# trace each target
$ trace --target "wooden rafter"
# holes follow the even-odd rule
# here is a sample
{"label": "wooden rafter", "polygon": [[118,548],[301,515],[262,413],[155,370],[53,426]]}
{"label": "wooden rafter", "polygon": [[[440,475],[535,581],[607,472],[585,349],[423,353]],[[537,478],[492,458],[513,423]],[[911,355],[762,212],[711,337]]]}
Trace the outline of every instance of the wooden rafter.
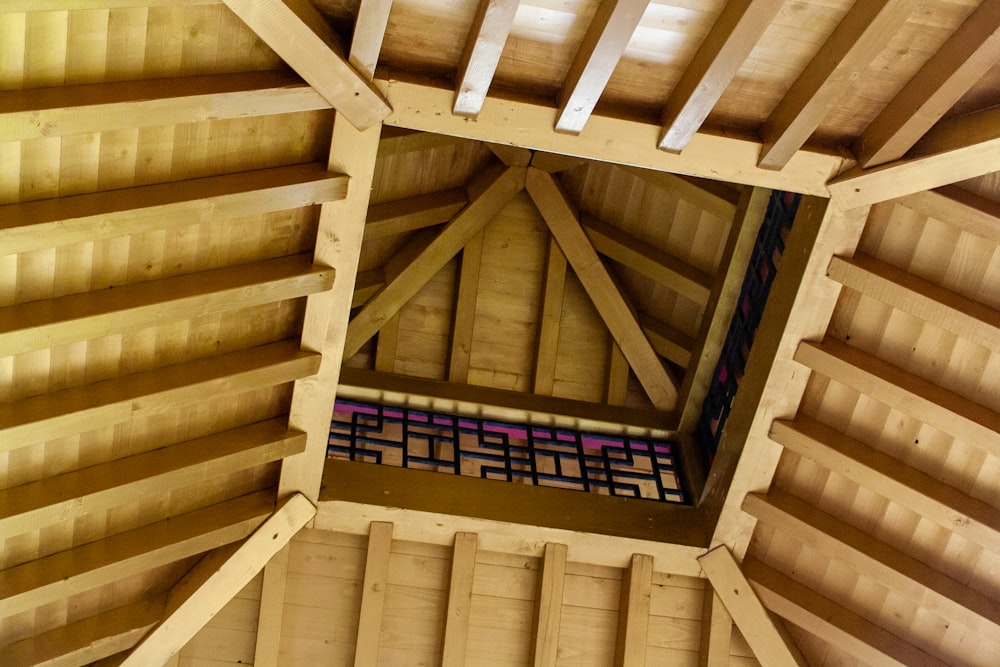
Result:
{"label": "wooden rafter", "polygon": [[363,590],[355,646],[354,663],[355,667],[376,667],[378,658],[378,650],[388,579],[393,530],[393,524],[384,522],[372,522],[369,534],[364,574]]}
{"label": "wooden rafter", "polygon": [[[343,57],[339,39],[316,8],[307,0],[225,0],[226,5],[238,16],[272,49],[332,106],[357,128],[364,130],[378,123],[389,113],[390,107],[378,90]],[[375,65],[370,59],[362,58],[360,62]]]}
{"label": "wooden rafter", "polygon": [[834,106],[913,11],[915,5],[909,0],[868,0],[854,5],[768,118],[761,131],[764,143],[759,162],[760,166],[772,169],[782,169],[806,142]]}
{"label": "wooden rafter", "polygon": [[855,143],[855,151],[862,167],[867,168],[899,159],[1000,59],[1000,0],[985,0],[966,20],[873,121]]}
{"label": "wooden rafter", "polygon": [[640,326],[657,354],[683,368],[687,368],[691,360],[692,350],[695,342],[683,332],[660,320],[647,313],[641,312],[638,318]]}
{"label": "wooden rafter", "polygon": [[[607,404],[620,406],[625,405],[627,400],[630,371],[628,362],[617,343],[612,340],[608,344],[609,349],[604,392],[604,399]],[[649,337],[648,330],[643,329]]]}
{"label": "wooden rafter", "polygon": [[677,389],[640,327],[635,316],[621,294],[580,224],[577,213],[551,175],[530,167],[527,177],[527,189],[546,223],[618,345],[622,350],[655,407],[668,412],[676,407]]}
{"label": "wooden rafter", "polygon": [[483,253],[484,232],[480,230],[464,247],[461,253],[461,265],[454,313],[451,344],[448,365],[448,379],[452,382],[466,383],[468,378],[473,339],[476,304],[479,290],[479,282]]}
{"label": "wooden rafter", "polygon": [[487,94],[509,34],[520,0],[480,0],[477,10],[457,72],[453,112],[459,115],[474,118],[479,112]]}
{"label": "wooden rafter", "polygon": [[551,395],[554,383],[559,333],[561,323],[567,267],[567,260],[553,237],[549,237],[539,316],[539,329],[536,340],[534,369],[532,387],[533,392],[546,395]]}
{"label": "wooden rafter", "polygon": [[535,616],[535,624],[532,629],[532,660],[534,667],[554,667],[557,661],[559,632],[561,621],[568,549],[565,544],[547,543],[545,547],[538,579],[538,591],[535,599],[537,610]]}
{"label": "wooden rafter", "polygon": [[558,116],[555,125],[555,131],[576,134],[580,133],[595,107],[642,17],[649,0],[601,0],[584,37],[583,41],[565,78],[560,95]]}
{"label": "wooden rafter", "polygon": [[917,192],[897,199],[894,203],[910,208],[930,217],[940,220],[947,220],[948,224],[962,231],[991,240],[1000,245],[1000,203],[979,196],[956,185],[948,185],[933,190]]}
{"label": "wooden rafter", "polygon": [[675,193],[682,199],[689,201],[705,211],[727,221],[733,219],[741,199],[741,189],[723,182],[688,176],[683,174],[620,166],[619,168],[648,183],[669,192]]}
{"label": "wooden rafter", "polygon": [[422,131],[415,131],[397,127],[385,126],[380,136],[376,155],[381,158],[390,156],[431,150],[439,148],[452,147],[465,141],[459,137]]}
{"label": "wooden rafter", "polygon": [[699,667],[729,667],[733,629],[732,619],[719,596],[710,585],[705,588],[702,616],[702,623],[699,662]]}
{"label": "wooden rafter", "polygon": [[739,0],[727,3],[671,94],[664,108],[663,121],[663,133],[659,143],[661,149],[677,153],[684,149],[701,126],[782,5],[783,0]]}
{"label": "wooden rafter", "polygon": [[643,554],[633,554],[629,567],[624,571],[621,589],[621,598],[619,606],[619,620],[614,663],[616,667],[625,667],[646,664],[646,648],[649,625],[652,584],[653,557]]}
{"label": "wooden rafter", "polygon": [[459,187],[373,205],[369,207],[364,233],[364,240],[399,234],[445,223],[452,218],[468,203],[468,195],[464,188]]}
{"label": "wooden rafter", "polygon": [[469,637],[472,606],[473,585],[478,545],[478,537],[476,533],[455,532],[446,614],[441,662],[444,667],[461,667],[466,665],[466,651]]}

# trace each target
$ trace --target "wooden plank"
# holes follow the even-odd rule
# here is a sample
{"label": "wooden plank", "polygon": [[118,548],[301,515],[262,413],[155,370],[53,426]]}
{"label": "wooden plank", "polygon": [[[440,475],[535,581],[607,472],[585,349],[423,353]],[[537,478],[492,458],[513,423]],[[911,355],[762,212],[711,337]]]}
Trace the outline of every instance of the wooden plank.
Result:
{"label": "wooden plank", "polygon": [[549,228],[613,337],[629,361],[630,365],[655,407],[669,412],[676,406],[677,392],[676,387],[643,333],[636,319],[581,226],[576,212],[559,186],[550,174],[530,167],[527,177],[527,189]]}
{"label": "wooden plank", "polygon": [[479,290],[479,280],[483,254],[484,231],[480,230],[462,249],[460,273],[454,312],[447,379],[452,382],[467,383],[473,340],[473,333],[476,311],[476,302]]}
{"label": "wooden plank", "polygon": [[623,576],[618,616],[618,628],[615,653],[615,667],[625,667],[645,664],[651,600],[653,557],[643,554],[634,554]]}
{"label": "wooden plank", "polygon": [[243,539],[262,523],[273,508],[273,490],[249,495],[108,537],[11,568],[0,572],[0,598],[5,614],[12,615],[60,600],[64,600],[76,594]]}
{"label": "wooden plank", "polygon": [[951,619],[986,636],[996,636],[1000,628],[1000,606],[994,600],[899,550],[780,490],[772,490],[768,495],[748,494],[743,503],[743,509],[763,522],[834,559],[841,561],[862,575],[880,583],[899,595],[944,618]]}
{"label": "wooden plank", "polygon": [[733,628],[732,619],[719,596],[711,586],[705,587],[702,621],[701,640],[699,658],[699,667],[729,667]]}
{"label": "wooden plank", "polygon": [[640,313],[638,321],[650,343],[658,354],[668,360],[684,368],[690,363],[694,341],[688,336],[679,330],[646,313]]}
{"label": "wooden plank", "polygon": [[285,545],[265,565],[263,574],[253,658],[255,664],[261,667],[277,664],[280,651],[281,631],[284,620],[284,609],[287,589],[289,546]]}
{"label": "wooden plank", "polygon": [[806,142],[830,111],[911,14],[915,10],[910,0],[870,0],[853,6],[779,103],[763,126],[761,134],[764,141],[759,162],[760,166],[772,169],[783,169],[792,157]]}
{"label": "wooden plank", "polygon": [[445,223],[454,217],[468,202],[468,195],[464,188],[459,187],[378,204],[370,206],[364,231],[364,240],[399,234]]}
{"label": "wooden plank", "polygon": [[641,19],[649,0],[602,0],[598,7],[566,76],[560,93],[558,116],[554,127],[557,132],[579,134],[583,128],[602,94]]}
{"label": "wooden plank", "polygon": [[200,481],[252,467],[303,451],[305,434],[287,430],[284,419],[278,418],[157,449],[0,491],[0,530],[9,537],[88,513],[92,513],[127,504],[136,496],[162,493]]}
{"label": "wooden plank", "polygon": [[772,425],[771,438],[785,447],[915,512],[924,518],[990,550],[1000,552],[1000,521],[994,508],[861,442],[807,417],[799,415],[794,422],[777,420]]}
{"label": "wooden plank", "polygon": [[673,90],[665,106],[663,116],[663,133],[659,143],[661,149],[678,153],[684,149],[701,126],[727,87],[762,36],[783,4],[782,0],[739,0],[727,3]]}
{"label": "wooden plank", "polygon": [[282,342],[230,353],[53,392],[0,405],[0,450],[7,451],[51,439],[75,434],[203,400],[205,396],[228,394],[289,382],[315,373],[319,363],[319,355],[300,351],[296,343]]}
{"label": "wooden plank", "polygon": [[834,257],[829,268],[830,277],[844,285],[966,339],[989,349],[993,349],[1000,338],[1000,312],[980,303],[864,254],[859,254],[851,259]]}
{"label": "wooden plank", "polygon": [[532,664],[536,667],[554,667],[557,661],[558,643],[563,602],[563,593],[566,571],[566,563],[568,550],[566,544],[546,543],[538,581],[538,591],[535,598],[536,604],[535,624],[532,629]]}
{"label": "wooden plank", "polygon": [[455,97],[452,113],[462,116],[474,118],[478,114],[487,95],[504,47],[511,29],[516,12],[519,5],[519,0],[480,0],[457,71]]}
{"label": "wooden plank", "polygon": [[516,145],[534,150],[732,182],[829,197],[826,183],[844,167],[844,157],[831,154],[800,149],[781,172],[756,166],[761,146],[758,140],[698,132],[680,155],[658,150],[660,123],[597,115],[592,115],[587,122],[587,132],[577,135],[553,132],[558,110],[544,102],[487,97],[475,124],[451,113],[454,90],[438,84],[405,80],[394,71],[392,78],[380,78],[376,80],[385,91],[394,111],[384,120],[387,125],[475,140]]}
{"label": "wooden plank", "polygon": [[772,618],[755,593],[739,565],[724,545],[713,549],[698,559],[712,586],[725,605],[735,624],[747,640],[757,659],[764,665],[794,665],[798,667],[806,667],[806,662],[783,627]]}
{"label": "wooden plank", "polygon": [[805,342],[800,344],[795,354],[795,360],[822,374],[894,407],[919,420],[954,436],[995,456],[1000,456],[1000,415],[987,408],[888,363],[832,338],[827,338],[820,344]]}
{"label": "wooden plank", "polygon": [[973,178],[1000,170],[1000,108],[992,108],[940,122],[923,136],[904,158],[869,169],[855,168],[832,180],[828,185],[830,196],[844,208],[856,207],[887,200]]}
{"label": "wooden plank", "polygon": [[[164,620],[150,632],[122,663],[122,667],[139,667],[145,665],[163,664],[169,657],[178,651],[259,572],[275,553],[282,549],[301,528],[315,516],[316,508],[302,494],[294,494],[283,502],[279,508],[233,552],[223,551],[224,559],[210,556],[202,561],[189,576],[171,591]],[[204,581],[194,590],[186,589],[191,582],[201,578],[204,573]]]}
{"label": "wooden plank", "polygon": [[472,596],[478,541],[476,533],[456,532],[451,570],[441,662],[444,667],[459,667],[465,665],[472,605]]}
{"label": "wooden plank", "polygon": [[958,229],[990,240],[1000,245],[1000,203],[984,198],[955,185],[948,185],[934,190],[917,192],[897,199],[895,203],[915,210],[925,215],[945,222]]}
{"label": "wooden plank", "polygon": [[0,254],[12,254],[85,242],[139,234],[153,230],[289,209],[342,199],[347,193],[348,177],[328,173],[323,165],[305,164],[219,176],[0,206]]}
{"label": "wooden plank", "polygon": [[334,278],[333,269],[313,265],[309,253],[293,256],[92,291],[0,308],[0,348],[9,354],[19,354],[172,322],[304,296],[331,288]]}
{"label": "wooden plank", "polygon": [[72,667],[93,663],[104,658],[132,648],[162,617],[166,596],[158,595],[134,603],[111,609],[3,647],[4,662],[13,665],[44,665],[48,667]]}
{"label": "wooden plank", "polygon": [[857,139],[854,149],[861,166],[867,168],[899,159],[971,88],[1000,60],[1000,0],[985,0],[965,21],[909,81]]}
{"label": "wooden plank", "polygon": [[535,394],[551,395],[554,384],[558,347],[559,332],[562,315],[567,266],[566,259],[554,238],[550,237],[548,246],[539,317],[539,331],[537,336],[532,388]]}
{"label": "wooden plank", "polygon": [[508,167],[499,174],[487,173],[488,186],[477,196],[448,224],[419,256],[367,303],[349,324],[343,356],[348,358],[354,355],[371,336],[436,274],[473,237],[523,188],[524,168]]}
{"label": "wooden plank", "polygon": [[358,129],[364,130],[380,122],[390,112],[390,107],[380,92],[342,56],[343,52],[336,34],[312,3],[281,0],[224,0],[227,6],[249,26],[253,31],[331,105]]}
{"label": "wooden plank", "polygon": [[947,667],[945,663],[856,614],[844,606],[826,598],[760,562],[750,559],[744,563],[745,570],[752,583],[754,590],[773,612],[859,660],[863,664],[892,665],[896,667],[915,665],[934,667]]}
{"label": "wooden plank", "polygon": [[388,575],[393,528],[393,523],[373,522],[370,529],[357,636],[355,643],[354,666],[359,667],[377,665],[379,644],[383,612],[388,582]]}
{"label": "wooden plank", "polygon": [[5,92],[5,103],[0,115],[0,142],[82,134],[221,119],[291,113],[329,108],[329,104],[311,88],[301,83],[294,75],[278,71],[257,72],[172,78],[167,86],[163,80],[143,80],[20,90]]}
{"label": "wooden plank", "polygon": [[740,190],[722,182],[676,174],[624,166],[617,167],[654,186],[676,194],[681,198],[726,221],[732,220],[737,210],[741,197]]}
{"label": "wooden plank", "polygon": [[631,268],[672,290],[702,304],[706,303],[711,293],[712,277],[677,259],[661,249],[645,242],[607,223],[585,214],[582,218],[584,230],[597,252],[613,260]]}

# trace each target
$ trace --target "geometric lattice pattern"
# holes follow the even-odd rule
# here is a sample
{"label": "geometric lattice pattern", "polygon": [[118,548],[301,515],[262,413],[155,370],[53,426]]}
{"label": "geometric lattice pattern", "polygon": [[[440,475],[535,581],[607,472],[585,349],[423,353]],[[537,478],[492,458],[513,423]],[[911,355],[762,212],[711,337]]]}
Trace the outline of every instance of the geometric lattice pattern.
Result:
{"label": "geometric lattice pattern", "polygon": [[666,440],[637,438],[505,423],[411,409],[337,400],[331,427],[328,452],[329,457],[369,462],[541,486],[564,488],[606,495],[624,496],[676,503],[686,502],[679,484],[673,446]]}

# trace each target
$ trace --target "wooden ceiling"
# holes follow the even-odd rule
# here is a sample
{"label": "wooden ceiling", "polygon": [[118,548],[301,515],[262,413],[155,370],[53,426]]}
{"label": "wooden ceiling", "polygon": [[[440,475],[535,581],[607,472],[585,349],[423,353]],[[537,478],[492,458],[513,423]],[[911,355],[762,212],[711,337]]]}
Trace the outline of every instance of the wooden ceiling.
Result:
{"label": "wooden ceiling", "polygon": [[[887,664],[996,665],[1000,658],[1000,178],[1000,0],[667,0],[0,0],[0,664],[282,664]],[[508,520],[434,506],[386,506],[409,482],[372,470],[352,481],[323,462],[334,396],[362,396],[601,429],[677,435],[688,449],[770,188],[805,193],[715,461],[684,480],[695,506],[677,510],[689,527],[657,526],[646,536],[620,537],[513,516]]]}

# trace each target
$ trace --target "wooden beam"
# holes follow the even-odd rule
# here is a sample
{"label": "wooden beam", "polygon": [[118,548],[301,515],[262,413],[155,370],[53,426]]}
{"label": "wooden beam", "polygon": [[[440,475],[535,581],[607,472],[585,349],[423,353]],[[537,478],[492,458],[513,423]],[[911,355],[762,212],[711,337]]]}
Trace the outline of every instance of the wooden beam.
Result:
{"label": "wooden beam", "polygon": [[19,141],[48,137],[95,133],[123,129],[308,111],[330,108],[328,103],[311,88],[303,84],[293,75],[280,71],[266,72],[256,72],[172,78],[167,86],[162,80],[143,80],[30,89],[4,92],[5,102],[0,115],[0,142]]}
{"label": "wooden beam", "polygon": [[348,180],[346,176],[328,173],[323,165],[305,164],[235,174],[153,185],[0,206],[0,254],[11,254],[123,236],[128,236],[179,225],[190,225],[222,219],[296,208],[341,199],[346,195]]}
{"label": "wooden beam", "polygon": [[987,199],[955,185],[947,185],[933,190],[917,192],[897,199],[894,203],[910,208],[924,215],[943,221],[958,229],[990,240],[1000,245],[1000,203]]}
{"label": "wooden beam", "polygon": [[843,169],[845,160],[842,155],[805,150],[799,150],[781,172],[756,166],[761,146],[759,140],[698,132],[680,155],[658,150],[660,123],[592,114],[587,123],[587,131],[579,135],[552,132],[558,111],[546,102],[517,100],[488,97],[475,123],[451,113],[454,90],[438,84],[405,80],[394,71],[393,78],[378,78],[395,110],[384,120],[388,125],[495,143],[508,143],[534,150],[732,182],[829,197],[826,183]]}
{"label": "wooden beam", "polygon": [[2,648],[5,663],[13,665],[43,665],[47,667],[75,667],[89,664],[132,648],[162,617],[166,596],[158,595],[91,616],[8,645]]}
{"label": "wooden beam", "polygon": [[562,613],[563,597],[568,549],[566,545],[555,543],[546,543],[538,577],[538,591],[535,598],[536,604],[535,623],[532,628],[531,660],[534,667],[555,667],[558,655],[558,644]]}
{"label": "wooden beam", "polygon": [[386,282],[386,276],[383,267],[358,272],[351,304],[352,309],[357,308],[362,306],[384,286]]}
{"label": "wooden beam", "polygon": [[617,344],[611,339],[609,346],[604,393],[604,402],[610,405],[621,406],[626,404],[628,393],[628,385],[630,374],[630,370],[627,360]]}
{"label": "wooden beam", "polygon": [[672,173],[619,165],[618,168],[660,189],[677,194],[680,198],[691,203],[725,221],[732,220],[737,210],[741,197],[740,189],[718,181]]}
{"label": "wooden beam", "polygon": [[751,587],[739,565],[725,546],[719,546],[698,559],[713,588],[718,594],[734,622],[748,642],[756,657],[762,664],[778,666],[783,665],[806,667],[806,662],[783,627],[771,617]]}
{"label": "wooden beam", "polygon": [[958,438],[995,456],[1000,456],[1000,415],[985,407],[959,395],[833,338],[827,338],[820,344],[805,342],[800,344],[795,354],[795,360],[826,376],[895,408],[919,420]]}
{"label": "wooden beam", "polygon": [[627,667],[631,665],[643,665],[646,661],[646,650],[652,588],[653,557],[642,554],[633,554],[628,568],[624,571],[621,588],[621,596],[618,613],[618,626],[615,655],[614,667]]}
{"label": "wooden beam", "polygon": [[504,47],[511,29],[516,12],[519,5],[519,0],[480,0],[457,71],[455,97],[452,113],[462,116],[474,118],[478,114],[487,95]]}
{"label": "wooden beam", "polygon": [[793,422],[777,420],[772,425],[771,438],[788,449],[822,466],[915,512],[926,519],[992,551],[1000,551],[1000,521],[993,507],[966,494],[863,443],[805,416],[800,416]]}
{"label": "wooden beam", "polygon": [[254,652],[254,664],[260,667],[277,666],[280,652],[281,632],[287,587],[288,571],[287,567],[290,547],[286,544],[265,564],[262,584]]}
{"label": "wooden beam", "polygon": [[746,188],[740,200],[720,260],[720,269],[712,284],[712,289],[696,340],[688,350],[693,363],[683,364],[687,369],[679,391],[679,432],[694,433],[720,357],[739,298],[760,229],[763,222],[772,191],[759,188]]}
{"label": "wooden beam", "polygon": [[333,269],[313,265],[309,253],[293,256],[69,295],[0,308],[0,347],[10,354],[19,354],[186,319],[300,297],[331,288],[334,278]]}
{"label": "wooden beam", "polygon": [[384,522],[372,522],[369,535],[358,629],[355,645],[354,667],[375,667],[378,662],[378,653],[383,613],[387,587],[393,529],[393,524]]}
{"label": "wooden beam", "polygon": [[419,195],[403,199],[373,205],[369,207],[364,230],[364,241],[387,236],[392,236],[445,223],[454,217],[468,202],[468,195],[464,188],[459,187],[446,190]]}
{"label": "wooden beam", "polygon": [[767,495],[747,494],[742,507],[759,520],[836,560],[841,561],[860,574],[876,581],[919,606],[943,617],[954,620],[986,636],[995,636],[1000,629],[1000,606],[990,598],[901,551],[785,492],[773,490]]}
{"label": "wooden beam", "polygon": [[362,79],[362,85],[369,86],[372,78],[372,74],[375,70],[382,46],[392,5],[392,0],[361,0],[358,5],[354,28],[347,62],[356,70],[358,77]]}
{"label": "wooden beam", "polygon": [[[100,9],[138,7],[191,6],[217,4],[219,0],[74,0],[74,9]],[[66,7],[63,0],[3,0],[0,4],[0,14],[11,13],[23,13],[35,11],[64,11]]]}
{"label": "wooden beam", "polygon": [[553,390],[558,349],[559,333],[562,315],[567,267],[566,259],[554,238],[549,237],[539,316],[539,332],[536,340],[535,359],[532,389],[535,394],[551,395]]}
{"label": "wooden beam", "polygon": [[367,303],[349,324],[344,351],[345,358],[352,357],[371,336],[414,295],[523,188],[524,168],[508,167],[498,174],[490,173],[486,174],[488,186],[477,196],[448,224],[419,256]]}
{"label": "wooden beam", "polygon": [[550,174],[530,167],[527,177],[527,190],[605,324],[622,351],[653,404],[658,410],[669,411],[675,409],[677,396],[676,387],[641,329],[638,322],[581,226],[576,212],[563,191]]}
{"label": "wooden beam", "polygon": [[643,241],[620,229],[588,215],[584,215],[581,220],[587,236],[597,252],[650,278],[670,289],[700,304],[706,303],[710,295],[713,280],[711,276],[681,261],[659,248]]}
{"label": "wooden beam", "polygon": [[493,154],[505,164],[509,166],[526,167],[531,163],[533,156],[532,151],[522,148],[507,144],[488,143],[487,146]]}
{"label": "wooden beam", "polygon": [[638,321],[650,343],[659,355],[683,368],[687,368],[690,362],[694,341],[680,330],[644,312],[639,314]]}
{"label": "wooden beam", "polygon": [[550,173],[555,173],[570,170],[586,164],[581,158],[553,153],[539,152],[535,151],[529,165]]}
{"label": "wooden beam", "polygon": [[201,401],[207,396],[227,394],[289,382],[315,373],[319,362],[318,355],[300,351],[296,343],[284,342],[271,344],[61,390],[0,405],[0,451],[6,451],[108,425],[155,413],[164,409]]}
{"label": "wooden beam", "polygon": [[93,589],[209,550],[244,538],[263,522],[273,508],[273,491],[262,491],[118,534],[17,566],[0,571],[0,601],[6,614],[13,615]]}
{"label": "wooden beam", "polygon": [[913,3],[909,0],[870,0],[853,6],[773,111],[761,130],[763,145],[759,162],[761,168],[782,169],[805,143],[859,76],[914,11]]}
{"label": "wooden beam", "polygon": [[1000,60],[1000,0],[985,0],[946,41],[870,124],[854,145],[861,167],[867,168],[899,159],[971,88]]}
{"label": "wooden beam", "polygon": [[427,151],[439,148],[453,147],[466,142],[462,138],[429,132],[408,130],[402,128],[386,126],[382,131],[377,150],[377,156],[381,158],[408,153]]}
{"label": "wooden beam", "polygon": [[859,660],[863,664],[891,665],[895,667],[918,665],[932,667],[947,667],[945,663],[849,610],[845,605],[834,602],[758,561],[749,558],[744,564],[744,568],[753,585],[753,589],[773,612]]}
{"label": "wooden beam", "polygon": [[178,651],[260,571],[272,556],[285,546],[291,539],[316,513],[316,509],[302,494],[295,494],[284,501],[280,507],[230,555],[220,564],[210,556],[196,567],[195,577],[201,573],[196,570],[210,570],[203,584],[193,591],[175,588],[168,600],[168,616],[151,632],[142,641],[122,663],[122,667],[163,664],[169,657]]}
{"label": "wooden beam", "polygon": [[560,94],[558,116],[554,127],[557,132],[580,134],[603,92],[626,48],[650,0],[601,0],[580,46],[564,80]]}
{"label": "wooden beam", "polygon": [[43,479],[35,482],[0,490],[0,530],[5,535],[12,536],[79,516],[129,504],[132,498],[142,495],[153,495],[276,460],[303,451],[306,435],[284,428],[285,419],[278,418],[207,436]]}
{"label": "wooden beam", "polygon": [[380,92],[343,57],[338,37],[317,9],[309,1],[287,0],[224,0],[226,5],[333,107],[358,129],[364,130],[378,123],[390,112],[390,107]]}
{"label": "wooden beam", "polygon": [[699,129],[783,4],[782,0],[738,0],[727,3],[673,90],[665,106],[663,116],[663,132],[658,148],[673,152],[681,152]]}
{"label": "wooden beam", "polygon": [[460,273],[454,312],[448,370],[448,381],[467,384],[473,339],[473,333],[476,311],[476,303],[479,290],[479,279],[483,253],[484,233],[481,229],[462,249]]}
{"label": "wooden beam", "polygon": [[701,640],[699,656],[699,667],[728,667],[730,663],[733,624],[730,616],[717,592],[710,586],[705,586],[704,600],[702,608],[702,617]]}
{"label": "wooden beam", "polygon": [[1000,171],[1000,108],[995,107],[937,123],[902,159],[869,169],[855,168],[832,180],[828,186],[831,197],[845,208],[861,206],[891,199]]}
{"label": "wooden beam", "polygon": [[394,371],[395,365],[400,323],[399,313],[396,313],[383,324],[378,333],[376,341],[374,366],[376,371],[390,373]]}
{"label": "wooden beam", "polygon": [[852,259],[834,257],[829,268],[830,277],[844,285],[984,347],[992,349],[1000,338],[1000,312],[980,303],[864,254],[858,254]]}
{"label": "wooden beam", "polygon": [[473,589],[478,541],[478,537],[475,533],[457,532],[455,535],[444,632],[441,663],[443,667],[461,667],[466,665],[466,650],[470,628]]}

